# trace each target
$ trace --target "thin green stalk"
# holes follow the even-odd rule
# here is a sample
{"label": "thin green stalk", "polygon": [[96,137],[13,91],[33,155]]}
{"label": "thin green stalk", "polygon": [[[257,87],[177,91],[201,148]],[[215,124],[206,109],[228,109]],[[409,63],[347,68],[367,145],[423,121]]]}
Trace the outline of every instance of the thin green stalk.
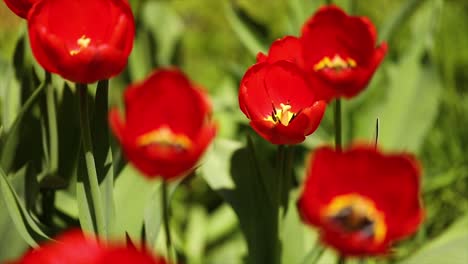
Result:
{"label": "thin green stalk", "polygon": [[333,4],[333,1],[331,0],[327,0],[325,1],[327,5],[329,5]]}
{"label": "thin green stalk", "polygon": [[77,84],[77,89],[79,93],[80,106],[79,104],[80,112],[80,121],[81,133],[84,155],[85,153],[85,161],[87,169],[88,182],[94,211],[95,219],[93,219],[95,227],[96,227],[97,235],[106,236],[105,219],[104,217],[99,186],[96,169],[92,143],[88,109],[89,109],[88,102],[88,90],[86,84]]}
{"label": "thin green stalk", "polygon": [[335,102],[334,122],[335,124],[335,147],[337,151],[341,151],[342,149],[342,137],[341,114],[341,99],[336,99]]}
{"label": "thin green stalk", "polygon": [[51,74],[46,71],[46,75],[45,80],[46,84],[46,102],[48,122],[49,146],[49,158],[50,156],[49,165],[49,174],[55,174],[58,168],[58,137],[57,124],[56,109],[54,93],[54,87],[51,83]]}
{"label": "thin green stalk", "polygon": [[162,187],[162,197],[161,202],[162,200],[163,216],[163,224],[166,237],[166,242],[167,256],[170,264],[171,263],[175,263],[175,253],[173,259],[172,240],[170,231],[169,220],[169,209],[168,188],[168,184],[166,180],[163,180]]}

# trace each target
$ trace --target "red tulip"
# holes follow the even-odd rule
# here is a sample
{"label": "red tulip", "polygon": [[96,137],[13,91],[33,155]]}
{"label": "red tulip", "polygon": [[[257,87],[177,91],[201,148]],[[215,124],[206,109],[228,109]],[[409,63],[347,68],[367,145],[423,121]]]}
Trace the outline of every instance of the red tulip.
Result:
{"label": "red tulip", "polygon": [[322,240],[337,249],[342,255],[367,255],[386,254],[393,241],[406,237],[415,232],[422,221],[424,215],[420,199],[420,168],[418,162],[411,156],[404,154],[385,155],[371,147],[358,146],[343,152],[337,152],[331,148],[326,147],[316,150],[309,162],[310,166],[303,191],[298,203],[298,208],[304,222],[318,227],[321,231]]}
{"label": "red tulip", "polygon": [[35,2],[38,2],[38,0],[4,0],[5,3],[11,11],[12,11],[17,15],[23,18],[27,18],[29,11],[32,7]]}
{"label": "red tulip", "polygon": [[337,6],[330,5],[319,9],[304,25],[302,31],[301,42],[303,46],[304,68],[310,75],[316,75],[328,84],[323,86],[324,99],[329,99],[339,97],[343,97],[350,98],[355,96],[365,88],[377,68],[385,56],[387,49],[387,44],[383,43],[376,48],[376,31],[374,26],[371,21],[364,17],[349,16]]}
{"label": "red tulip", "polygon": [[55,264],[59,263],[76,264],[130,264],[134,263],[145,264],[168,264],[164,259],[154,257],[147,252],[139,251],[133,247],[128,247],[124,245],[98,243],[95,239],[87,238],[79,231],[75,230],[66,233],[58,237],[55,241],[47,243],[38,248],[28,252],[19,260],[10,264]]}
{"label": "red tulip", "polygon": [[38,62],[48,71],[59,74],[64,78],[77,83],[92,83],[99,80],[107,79],[120,73],[126,65],[128,57],[132,49],[135,30],[133,14],[126,0],[49,0],[41,1],[34,5],[28,16],[28,28],[32,51]]}
{"label": "red tulip", "polygon": [[207,97],[203,92],[195,87],[180,71],[173,69],[167,69],[154,72],[144,82],[128,87],[125,93],[126,121],[121,120],[117,110],[112,110],[109,117],[112,129],[123,147],[124,152],[127,158],[131,162],[147,176],[152,177],[159,176],[168,179],[180,176],[194,167],[200,157],[216,134],[216,128],[211,119],[211,107]]}
{"label": "red tulip", "polygon": [[320,123],[324,113],[326,105],[325,101],[318,101],[316,95],[311,87],[311,85],[296,65],[286,60],[282,60],[273,63],[263,62],[256,64],[247,71],[241,82],[239,94],[239,104],[242,111],[250,120],[251,127],[264,138],[274,144],[296,144],[304,141],[305,137],[315,131]]}

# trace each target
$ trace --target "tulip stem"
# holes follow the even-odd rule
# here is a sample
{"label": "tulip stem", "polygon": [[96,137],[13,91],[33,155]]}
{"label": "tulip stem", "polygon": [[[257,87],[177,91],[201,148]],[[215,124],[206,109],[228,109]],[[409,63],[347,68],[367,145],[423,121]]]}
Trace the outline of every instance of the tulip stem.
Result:
{"label": "tulip stem", "polygon": [[336,99],[335,102],[334,122],[335,124],[335,147],[337,151],[341,151],[342,149],[342,136],[341,113],[341,99]]}
{"label": "tulip stem", "polygon": [[45,73],[45,79],[46,99],[47,115],[48,121],[49,143],[49,154],[50,158],[49,165],[49,174],[55,174],[58,167],[58,140],[57,125],[56,108],[55,103],[54,88],[51,82],[51,75],[47,70]]}
{"label": "tulip stem", "polygon": [[329,5],[333,4],[333,1],[331,0],[326,0],[326,4]]}
{"label": "tulip stem", "polygon": [[87,171],[88,181],[86,182],[90,191],[90,197],[92,201],[92,210],[94,210],[94,217],[93,222],[97,235],[104,236],[106,235],[105,230],[105,221],[102,207],[100,191],[95,162],[91,137],[91,133],[88,108],[88,88],[86,84],[77,84],[77,89],[79,93],[80,122],[82,142],[83,149]]}
{"label": "tulip stem", "polygon": [[168,184],[166,180],[163,180],[162,185],[162,197],[161,202],[162,200],[163,219],[163,223],[166,240],[167,258],[168,256],[169,263],[175,263],[173,258],[172,241],[170,230],[169,221],[169,209],[168,188]]}

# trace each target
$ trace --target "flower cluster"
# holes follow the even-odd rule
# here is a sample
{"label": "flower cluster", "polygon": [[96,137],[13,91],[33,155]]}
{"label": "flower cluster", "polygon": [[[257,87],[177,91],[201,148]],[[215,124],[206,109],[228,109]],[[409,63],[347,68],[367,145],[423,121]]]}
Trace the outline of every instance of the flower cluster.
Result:
{"label": "flower cluster", "polygon": [[331,5],[320,8],[304,25],[300,37],[288,36],[273,42],[267,54],[259,53],[257,57],[257,63],[248,70],[241,81],[239,95],[239,104],[242,111],[250,120],[251,126],[264,138],[274,144],[296,144],[302,142],[305,138],[316,130],[323,116],[327,102],[333,99],[342,97],[351,98],[364,89],[386,53],[387,47],[385,42],[376,48],[376,33],[373,25],[367,18],[349,16],[336,6]]}

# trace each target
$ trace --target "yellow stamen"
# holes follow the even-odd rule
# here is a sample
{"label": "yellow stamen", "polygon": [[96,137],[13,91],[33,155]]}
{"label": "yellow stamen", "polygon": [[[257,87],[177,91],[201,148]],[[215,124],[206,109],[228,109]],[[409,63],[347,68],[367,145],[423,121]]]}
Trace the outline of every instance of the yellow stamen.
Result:
{"label": "yellow stamen", "polygon": [[79,47],[80,48],[76,49],[70,51],[70,55],[73,56],[79,53],[84,49],[88,47],[91,41],[92,40],[84,35],[82,35],[76,42]]}
{"label": "yellow stamen", "polygon": [[324,69],[329,69],[340,70],[349,68],[353,68],[357,66],[357,64],[355,60],[351,58],[348,58],[345,60],[338,55],[336,55],[331,59],[327,56],[326,56],[316,64],[314,66],[314,71],[318,71]]}
{"label": "yellow stamen", "polygon": [[175,134],[168,126],[164,126],[160,128],[147,133],[142,135],[137,138],[137,146],[145,146],[154,145],[181,150],[186,150],[190,148],[192,144],[190,139],[186,135],[182,134]]}
{"label": "yellow stamen", "polygon": [[[370,227],[372,232],[371,235],[376,243],[382,242],[385,238],[387,231],[387,226],[386,226],[383,213],[377,210],[375,203],[371,200],[358,194],[353,193],[351,194],[341,195],[334,198],[322,211],[322,215],[327,220],[331,219],[341,218],[339,223],[344,232],[364,232],[364,229]],[[348,210],[344,215],[342,213]]]}
{"label": "yellow stamen", "polygon": [[271,114],[264,118],[264,120],[269,121],[276,124],[280,123],[286,126],[289,125],[289,124],[295,115],[296,114],[291,111],[291,107],[289,104],[285,104],[281,103],[280,106],[282,108],[278,109],[273,107],[273,110]]}

